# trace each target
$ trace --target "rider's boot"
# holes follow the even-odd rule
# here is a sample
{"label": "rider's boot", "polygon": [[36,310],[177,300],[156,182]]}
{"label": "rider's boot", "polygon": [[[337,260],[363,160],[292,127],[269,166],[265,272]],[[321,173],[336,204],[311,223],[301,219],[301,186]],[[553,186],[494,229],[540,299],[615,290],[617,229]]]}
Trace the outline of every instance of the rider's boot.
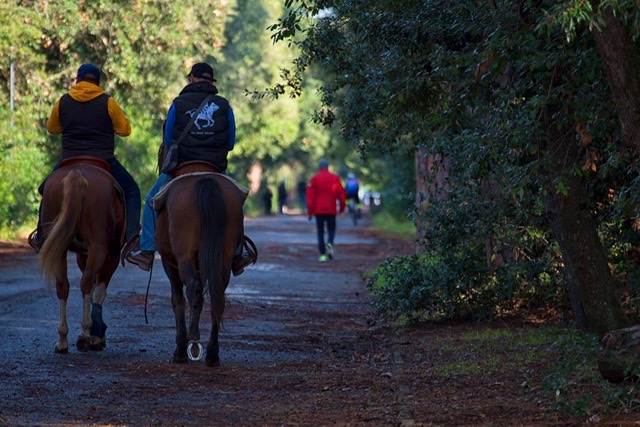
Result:
{"label": "rider's boot", "polygon": [[125,259],[129,262],[136,265],[140,268],[145,271],[149,271],[152,267],[155,255],[154,251],[135,250],[126,255]]}

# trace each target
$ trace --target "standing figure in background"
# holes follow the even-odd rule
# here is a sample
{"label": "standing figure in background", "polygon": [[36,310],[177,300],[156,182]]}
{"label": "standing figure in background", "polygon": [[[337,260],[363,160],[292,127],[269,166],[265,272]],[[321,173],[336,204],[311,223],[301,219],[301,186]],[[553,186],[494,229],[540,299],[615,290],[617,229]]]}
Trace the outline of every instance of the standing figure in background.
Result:
{"label": "standing figure in background", "polygon": [[264,190],[262,194],[262,198],[264,213],[266,216],[270,216],[271,214],[272,203],[273,195],[272,191],[265,185]]}
{"label": "standing figure in background", "polygon": [[297,184],[297,190],[298,202],[300,206],[301,211],[303,214],[306,213],[306,191],[307,185],[304,179],[300,179]]}
{"label": "standing figure in background", "polygon": [[280,214],[284,214],[284,207],[286,203],[287,199],[287,195],[286,184],[285,180],[283,179],[278,186],[277,193],[278,191],[278,213]]}
{"label": "standing figure in background", "polygon": [[[310,221],[315,215],[317,232],[318,246],[320,256],[319,261],[324,262],[334,257],[334,243],[336,228],[336,216],[338,212],[341,214],[345,211],[345,205],[346,195],[339,176],[328,171],[329,164],[327,160],[323,159],[319,163],[319,172],[312,177],[307,188],[306,198],[307,200],[307,214]],[[327,232],[327,241],[326,246],[324,241],[325,223]]]}

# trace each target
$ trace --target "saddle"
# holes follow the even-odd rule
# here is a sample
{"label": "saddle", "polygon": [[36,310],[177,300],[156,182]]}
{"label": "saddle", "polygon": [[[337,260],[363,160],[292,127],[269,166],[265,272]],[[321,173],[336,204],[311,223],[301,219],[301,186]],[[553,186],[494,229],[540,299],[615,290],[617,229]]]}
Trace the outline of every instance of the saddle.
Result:
{"label": "saddle", "polygon": [[197,160],[188,161],[181,163],[176,167],[172,173],[172,175],[174,178],[178,177],[182,175],[193,173],[221,173],[220,169],[215,165],[211,163],[205,161]]}
{"label": "saddle", "polygon": [[59,166],[60,168],[70,166],[77,164],[86,164],[98,167],[107,171],[110,171],[111,167],[109,163],[104,159],[92,156],[75,156],[60,161]]}
{"label": "saddle", "polygon": [[[69,167],[78,164],[83,164],[87,165],[94,166],[107,172],[109,172],[111,168],[110,164],[105,160],[101,158],[93,156],[74,156],[61,160],[58,165],[58,168]],[[109,173],[115,184],[119,192],[122,196],[124,201],[124,195],[123,191],[113,176]],[[41,184],[38,189],[39,194],[43,196],[44,187],[46,183],[48,176]]]}
{"label": "saddle", "polygon": [[215,175],[230,181],[241,193],[244,201],[248,197],[249,191],[248,189],[229,176],[216,171],[220,170],[214,165],[210,163],[202,161],[191,161],[180,164],[174,171],[174,178],[159,190],[157,194],[154,197],[154,210],[160,211],[164,205],[167,192],[173,183],[178,181],[183,178],[191,176],[206,175]]}

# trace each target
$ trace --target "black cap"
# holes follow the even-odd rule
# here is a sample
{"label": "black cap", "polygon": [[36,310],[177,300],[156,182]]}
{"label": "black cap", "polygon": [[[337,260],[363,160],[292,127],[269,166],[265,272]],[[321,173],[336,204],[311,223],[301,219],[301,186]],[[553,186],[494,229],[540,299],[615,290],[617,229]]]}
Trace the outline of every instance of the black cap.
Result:
{"label": "black cap", "polygon": [[79,67],[77,73],[76,80],[80,81],[85,80],[100,84],[100,71],[98,67],[93,64],[84,64]]}
{"label": "black cap", "polygon": [[211,82],[216,82],[216,79],[214,77],[214,73],[212,67],[205,63],[198,63],[193,65],[190,72],[186,77],[192,77],[190,76],[197,77],[207,79],[213,81]]}

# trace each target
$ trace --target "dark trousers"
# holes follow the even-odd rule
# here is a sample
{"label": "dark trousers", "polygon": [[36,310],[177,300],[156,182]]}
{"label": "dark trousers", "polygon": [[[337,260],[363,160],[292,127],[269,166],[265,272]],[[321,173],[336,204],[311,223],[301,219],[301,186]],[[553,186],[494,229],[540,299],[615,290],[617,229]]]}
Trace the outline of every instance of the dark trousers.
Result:
{"label": "dark trousers", "polygon": [[141,205],[141,196],[139,187],[132,176],[129,173],[119,162],[115,157],[108,161],[111,167],[110,172],[116,180],[124,192],[127,221],[126,240],[128,241],[130,238],[139,233],[140,227]]}
{"label": "dark trousers", "polygon": [[326,223],[327,235],[327,243],[333,244],[335,235],[336,227],[336,214],[330,215],[324,214],[322,215],[315,215],[319,251],[321,255],[326,253],[325,241],[324,239],[325,227]]}

